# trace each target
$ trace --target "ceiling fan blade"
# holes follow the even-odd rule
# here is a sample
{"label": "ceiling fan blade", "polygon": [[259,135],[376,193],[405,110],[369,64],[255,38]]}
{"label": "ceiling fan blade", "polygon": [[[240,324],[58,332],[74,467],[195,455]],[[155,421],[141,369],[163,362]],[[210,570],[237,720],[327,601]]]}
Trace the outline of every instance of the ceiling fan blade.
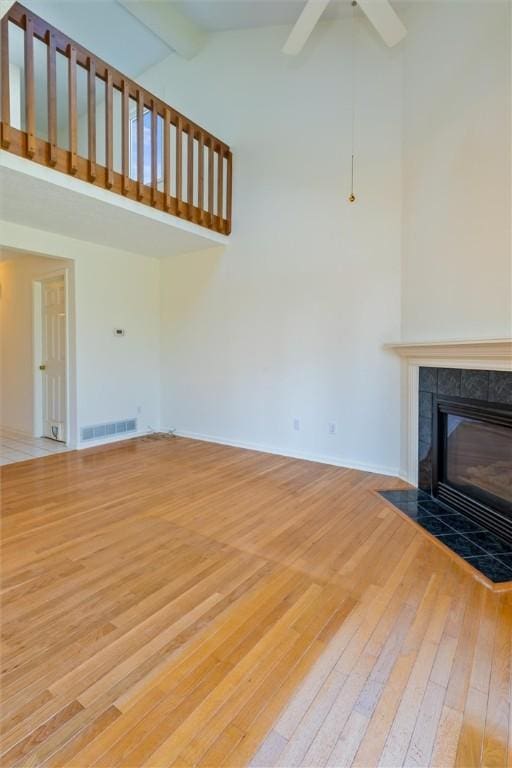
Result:
{"label": "ceiling fan blade", "polygon": [[292,30],[282,50],[284,54],[293,55],[297,55],[302,49],[308,39],[330,0],[308,0]]}
{"label": "ceiling fan blade", "polygon": [[404,25],[392,7],[388,0],[356,0],[359,6],[385,42],[390,47],[392,47],[402,40],[406,35],[407,31]]}

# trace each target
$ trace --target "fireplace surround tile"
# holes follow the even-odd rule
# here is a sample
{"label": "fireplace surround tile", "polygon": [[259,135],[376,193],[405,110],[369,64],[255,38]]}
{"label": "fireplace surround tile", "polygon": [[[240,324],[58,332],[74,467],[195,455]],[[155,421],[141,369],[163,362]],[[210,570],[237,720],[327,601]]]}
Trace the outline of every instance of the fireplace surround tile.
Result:
{"label": "fireplace surround tile", "polygon": [[423,418],[432,419],[432,409],[433,405],[432,398],[432,393],[420,390],[419,394],[420,406],[421,411]]}
{"label": "fireplace surround tile", "polygon": [[437,393],[437,389],[438,369],[433,367],[421,367],[419,373],[419,388],[420,392],[433,393]]}
{"label": "fireplace surround tile", "polygon": [[418,444],[418,487],[428,494],[432,493],[432,423],[434,395],[461,396],[485,402],[512,404],[512,372],[462,369],[438,368],[422,366],[419,371]]}
{"label": "fireplace surround tile", "polygon": [[489,396],[489,385],[490,371],[462,370],[461,375],[461,397],[487,401]]}
{"label": "fireplace surround tile", "polygon": [[491,371],[489,379],[489,401],[492,402],[507,404],[512,405],[512,373],[504,371]]}
{"label": "fireplace surround tile", "polygon": [[441,395],[452,396],[460,396],[461,390],[461,369],[441,368],[438,371],[438,380],[437,393]]}
{"label": "fireplace surround tile", "polygon": [[[432,415],[429,417],[431,418],[422,416],[419,420],[419,442],[425,445],[431,445],[432,439]],[[432,405],[429,407],[432,408]]]}

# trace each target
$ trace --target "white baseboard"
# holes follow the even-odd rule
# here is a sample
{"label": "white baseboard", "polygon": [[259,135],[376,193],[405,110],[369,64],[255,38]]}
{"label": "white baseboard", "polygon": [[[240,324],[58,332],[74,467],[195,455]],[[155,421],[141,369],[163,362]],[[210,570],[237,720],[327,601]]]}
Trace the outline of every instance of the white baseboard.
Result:
{"label": "white baseboard", "polygon": [[140,430],[136,432],[126,433],[122,433],[94,440],[81,441],[76,445],[77,450],[82,450],[90,448],[97,447],[136,438],[145,436],[152,433],[152,430],[146,430]]}
{"label": "white baseboard", "polygon": [[413,483],[411,483],[411,481],[408,476],[407,470],[405,469],[400,469],[397,475],[401,480],[417,487],[417,484]]}
{"label": "white baseboard", "polygon": [[399,477],[399,471],[397,467],[392,467],[363,463],[333,456],[327,456],[282,448],[265,444],[253,443],[186,431],[178,430],[174,433],[178,436],[250,450],[277,455],[335,466],[394,477]]}

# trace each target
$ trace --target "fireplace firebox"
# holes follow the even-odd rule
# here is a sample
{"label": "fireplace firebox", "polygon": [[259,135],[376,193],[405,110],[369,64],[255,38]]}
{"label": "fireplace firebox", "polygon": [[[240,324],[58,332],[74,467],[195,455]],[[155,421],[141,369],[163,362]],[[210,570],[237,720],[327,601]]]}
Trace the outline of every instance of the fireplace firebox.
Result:
{"label": "fireplace firebox", "polygon": [[460,397],[434,395],[432,405],[432,494],[441,501],[472,518],[508,541],[512,543],[512,410],[510,406]]}

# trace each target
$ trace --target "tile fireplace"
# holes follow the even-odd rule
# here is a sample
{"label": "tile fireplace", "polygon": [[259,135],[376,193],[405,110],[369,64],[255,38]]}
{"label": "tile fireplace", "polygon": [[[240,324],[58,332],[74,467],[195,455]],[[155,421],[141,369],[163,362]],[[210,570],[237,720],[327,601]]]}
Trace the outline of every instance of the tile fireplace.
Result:
{"label": "tile fireplace", "polygon": [[512,585],[512,339],[407,344],[387,345],[403,358],[402,445],[402,474],[416,489],[383,493],[384,497],[401,511],[496,585]]}

